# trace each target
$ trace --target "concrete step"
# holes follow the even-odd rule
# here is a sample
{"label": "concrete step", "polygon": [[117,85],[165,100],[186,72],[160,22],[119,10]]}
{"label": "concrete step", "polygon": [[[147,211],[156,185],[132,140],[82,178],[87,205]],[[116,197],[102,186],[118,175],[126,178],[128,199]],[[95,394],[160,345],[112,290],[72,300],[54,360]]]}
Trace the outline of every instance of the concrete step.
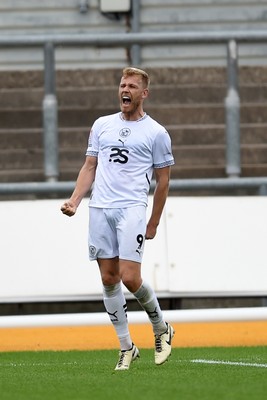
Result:
{"label": "concrete step", "polygon": [[[208,124],[206,125],[166,125],[166,128],[169,132],[172,139],[172,146],[178,146],[217,145],[225,145],[225,124],[220,124],[216,125]],[[0,150],[9,150],[11,155],[14,149],[33,149],[37,148],[42,149],[43,145],[43,133],[42,128],[12,129],[0,129]],[[85,152],[88,140],[89,127],[65,127],[59,129],[58,134],[59,146],[60,150],[72,148],[73,144],[82,151]],[[253,124],[241,124],[240,128],[241,134],[241,144],[253,145],[258,144],[267,143],[267,123]]]}
{"label": "concrete step", "polygon": [[[171,174],[172,179],[188,179],[221,178],[226,177],[225,166],[224,164],[216,166],[206,165],[196,166],[198,167],[177,166],[173,167]],[[28,170],[21,170],[15,171],[8,171],[10,179],[5,182],[25,181],[23,182],[32,181],[42,181],[45,179],[44,174],[42,169]],[[266,164],[245,164],[243,166],[242,164],[241,177],[252,177],[267,176],[267,168]],[[77,177],[77,171],[71,168],[66,167],[60,170],[59,180],[64,181],[76,181]],[[20,178],[15,180],[16,176]]]}
{"label": "concrete step", "polygon": [[[227,73],[225,68],[214,67],[208,68],[147,68],[147,72],[150,74],[151,84],[154,85],[159,83],[164,84],[192,84],[219,83],[224,84],[227,79]],[[77,70],[57,70],[55,80],[57,88],[75,87],[80,88],[92,86],[98,87],[115,86],[117,87],[120,81],[122,68],[116,69],[106,69],[102,70],[98,69],[88,70],[83,69]],[[44,72],[36,70],[22,71],[1,71],[0,76],[0,87],[9,89],[16,88],[24,88],[28,90],[35,88],[44,88]],[[263,72],[256,69],[252,71],[247,71],[241,68],[240,73],[241,82],[258,82],[262,83],[263,79],[257,79],[258,73],[263,77]]]}
{"label": "concrete step", "polygon": [[3,170],[25,168],[30,169],[39,168],[43,168],[43,151],[38,148],[32,148],[30,149],[13,149],[12,153],[8,150],[0,150],[0,169]]}
{"label": "concrete step", "polygon": [[[210,144],[219,145],[224,145],[226,136],[225,125],[221,124],[214,125],[210,124],[204,124],[202,125],[166,125],[166,128],[170,134],[172,139],[172,144],[177,146],[182,145],[206,145]],[[240,138],[242,144],[259,144],[267,142],[267,123],[249,123],[240,125]]]}
{"label": "concrete step", "polygon": [[[188,105],[174,104],[167,105],[154,105],[146,108],[147,113],[163,125],[183,125],[188,124],[192,125],[215,124],[224,124],[225,120],[225,110],[223,106],[215,104]],[[86,126],[90,127],[95,120],[100,116],[117,112],[118,109],[111,106],[104,108],[101,107],[97,108],[78,107],[62,108],[58,110],[58,119],[59,127],[69,127]],[[23,109],[10,109],[0,110],[0,114],[1,128],[38,128],[42,127],[42,121],[43,117],[40,109],[33,108]],[[267,110],[266,103],[261,103],[257,104],[251,103],[241,104],[240,115],[241,123],[267,123]]]}
{"label": "concrete step", "polygon": [[[195,165],[187,166],[178,166],[176,165],[172,167],[171,174],[171,179],[187,179],[222,178],[226,178],[225,164],[220,165],[204,165],[198,166],[200,165],[194,166]],[[267,176],[267,164],[242,164],[241,175],[243,177],[252,177]]]}
{"label": "concrete step", "polygon": [[[211,165],[215,166],[218,165],[225,164],[225,146],[221,145],[208,145],[204,146],[198,145],[200,146],[178,146],[180,147],[173,146],[173,152],[175,159],[177,165],[187,165],[191,166],[193,159],[194,166],[201,165]],[[241,162],[245,164],[260,164],[267,163],[267,144],[261,144],[257,145],[241,145]]]}
{"label": "concrete step", "polygon": [[[172,167],[171,174],[171,179],[190,179],[213,178],[221,178],[226,177],[225,169],[225,165],[224,163],[220,165],[208,165],[204,164],[200,166],[198,165],[189,165],[185,166],[181,165],[176,165]],[[43,168],[24,168],[20,167],[6,170],[0,170],[0,182],[4,183],[9,182],[36,182],[45,180],[44,172]],[[242,177],[250,177],[267,176],[267,164],[243,164],[241,174]],[[59,180],[64,181],[75,181],[77,178],[77,174],[81,166],[77,164],[75,167],[70,167],[66,166],[60,168]]]}
{"label": "concrete step", "polygon": [[[171,124],[182,125],[191,124],[195,125],[214,124],[225,124],[225,110],[224,106],[213,104],[189,105],[176,105],[175,104],[150,108],[149,113],[151,117],[156,119],[163,125]],[[254,103],[241,104],[240,113],[240,119],[241,123],[263,123],[267,122],[267,109],[265,103],[254,104]]]}
{"label": "concrete step", "polygon": [[[217,166],[225,165],[225,146],[221,145],[199,145],[197,146],[173,146],[173,152],[177,166],[190,167],[190,168],[204,165]],[[14,149],[12,153],[8,150],[0,150],[0,170],[25,169],[41,169],[43,166],[43,153],[42,149],[37,148],[33,149]],[[72,148],[60,149],[59,154],[59,169],[70,168],[77,173],[79,169],[84,161],[85,156],[84,152],[81,148],[73,146]],[[241,145],[241,156],[242,164],[267,164],[267,144],[261,144],[257,145]]]}
{"label": "concrete step", "polygon": [[[151,87],[158,84],[173,84],[177,85],[196,84],[200,85],[221,84],[225,85],[227,81],[227,71],[225,67],[221,67],[173,68],[145,68],[150,75],[151,81]],[[88,69],[66,70],[57,70],[55,79],[57,88],[75,87],[80,88],[94,86],[98,87],[111,86],[118,86],[121,76],[121,68],[106,69],[102,70],[98,69],[92,70]],[[29,91],[33,88],[44,88],[44,72],[40,70],[18,71],[1,71],[0,76],[0,88],[24,88]],[[249,84],[256,84],[261,85],[267,82],[267,69],[264,65],[259,67],[239,66],[238,77],[240,86]]]}
{"label": "concrete step", "polygon": [[[225,85],[218,84],[208,85],[192,85],[161,85],[157,84],[152,87],[150,95],[147,100],[146,106],[166,104],[212,104],[223,104],[227,93],[227,89]],[[117,86],[105,88],[88,87],[78,88],[59,88],[56,93],[59,107],[87,107],[94,108],[100,105],[103,107],[110,107],[110,105],[118,106],[118,90]],[[41,88],[34,88],[29,91],[28,89],[2,89],[0,92],[0,109],[19,108],[23,109],[32,108],[41,108],[45,91]],[[265,102],[267,97],[267,84],[257,85],[252,85],[248,84],[240,87],[239,91],[241,103],[251,102],[258,103]]]}
{"label": "concrete step", "polygon": [[[27,149],[36,148],[43,149],[43,132],[42,128],[7,129],[0,129],[0,149],[4,150],[8,150],[11,152],[15,149]],[[58,131],[59,148],[72,148],[74,143],[78,147],[82,149],[86,149],[88,138],[89,129],[86,127],[75,127],[71,128],[60,128]]]}
{"label": "concrete step", "polygon": [[27,182],[41,182],[45,180],[45,177],[43,168],[33,168],[35,169],[29,168],[14,168],[12,169],[4,170],[0,170],[0,182],[2,183]]}
{"label": "concrete step", "polygon": [[[33,168],[43,168],[43,150],[38,148],[33,149],[14,149],[11,155],[10,151],[0,150],[0,170],[9,169],[17,169],[21,167],[26,169]],[[78,172],[77,167],[81,166],[84,160],[85,156],[84,152],[82,152],[80,148],[73,147],[72,149],[59,150],[59,166],[64,168],[66,166],[73,168]]]}

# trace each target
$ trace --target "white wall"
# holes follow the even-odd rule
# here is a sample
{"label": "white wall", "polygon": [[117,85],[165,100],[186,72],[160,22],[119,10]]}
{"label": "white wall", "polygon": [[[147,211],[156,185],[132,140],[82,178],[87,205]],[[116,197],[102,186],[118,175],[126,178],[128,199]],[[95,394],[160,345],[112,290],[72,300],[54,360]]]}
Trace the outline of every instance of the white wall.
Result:
{"label": "white wall", "polygon": [[266,255],[267,221],[266,197],[233,197],[189,198],[184,197],[179,199],[169,198],[167,208],[167,220],[169,267],[169,290],[185,292],[217,293],[240,294],[267,293],[267,259]]}
{"label": "white wall", "polygon": [[[267,263],[266,256],[267,216],[266,197],[169,197],[157,236],[154,240],[146,242],[146,247],[143,266],[143,275],[153,286],[159,294],[175,294],[179,296],[200,295],[267,295]],[[102,291],[96,262],[88,262],[87,243],[87,225],[88,213],[87,200],[83,201],[75,217],[69,218],[61,214],[60,207],[64,200],[43,200],[39,201],[0,201],[1,246],[0,257],[0,302],[11,301],[72,299],[85,298],[101,295]]]}

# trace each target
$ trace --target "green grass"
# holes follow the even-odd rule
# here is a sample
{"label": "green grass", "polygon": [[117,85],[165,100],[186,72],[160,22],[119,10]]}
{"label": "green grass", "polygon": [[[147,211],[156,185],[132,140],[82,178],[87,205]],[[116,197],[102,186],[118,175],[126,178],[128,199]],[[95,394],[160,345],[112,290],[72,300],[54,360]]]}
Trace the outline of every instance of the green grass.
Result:
{"label": "green grass", "polygon": [[[9,352],[0,353],[0,400],[86,400],[90,399],[101,400],[117,399],[134,400],[150,399],[205,400],[265,400],[267,391],[267,347],[236,347],[234,348],[175,348],[169,361],[161,366],[154,365],[152,349],[141,349],[141,358],[133,363],[129,371],[115,372],[114,368],[118,355],[116,350],[103,351],[35,352]],[[232,362],[238,365],[226,364],[207,364],[205,360]],[[200,359],[205,361],[199,362],[192,362]]]}

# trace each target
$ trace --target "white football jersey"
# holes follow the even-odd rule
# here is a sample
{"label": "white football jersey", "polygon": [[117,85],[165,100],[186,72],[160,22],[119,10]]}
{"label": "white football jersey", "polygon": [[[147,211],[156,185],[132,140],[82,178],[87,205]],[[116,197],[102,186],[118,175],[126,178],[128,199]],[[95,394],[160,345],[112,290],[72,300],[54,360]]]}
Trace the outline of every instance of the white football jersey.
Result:
{"label": "white football jersey", "polygon": [[128,121],[124,120],[121,113],[114,114],[98,118],[93,125],[90,133],[86,155],[90,156],[94,156],[98,158],[95,180],[89,205],[94,207],[107,208],[119,208],[130,207],[138,205],[147,205],[148,198],[148,194],[154,168],[160,168],[173,165],[174,161],[171,148],[171,142],[170,137],[166,129],[146,114],[137,121]]}

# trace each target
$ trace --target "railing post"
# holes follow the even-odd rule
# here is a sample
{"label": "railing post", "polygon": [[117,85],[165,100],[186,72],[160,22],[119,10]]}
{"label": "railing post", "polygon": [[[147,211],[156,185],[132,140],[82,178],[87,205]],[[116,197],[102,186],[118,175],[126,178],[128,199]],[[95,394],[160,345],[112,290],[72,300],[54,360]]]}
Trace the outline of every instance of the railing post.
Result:
{"label": "railing post", "polygon": [[[132,1],[132,32],[135,33],[139,33],[140,31],[140,0],[134,0],[136,1]],[[134,66],[139,66],[141,61],[141,48],[139,44],[133,44],[131,47],[131,61]]]}
{"label": "railing post", "polygon": [[225,101],[226,123],[226,174],[230,177],[237,177],[241,174],[240,151],[240,100],[238,90],[238,58],[237,43],[233,40],[229,40],[227,48],[227,64],[228,86],[227,95]]}
{"label": "railing post", "polygon": [[57,100],[55,92],[55,71],[54,48],[53,43],[47,42],[44,47],[44,77],[45,95],[43,101],[43,132],[44,154],[44,167],[45,177],[47,181],[57,181],[59,173],[58,170],[58,131],[57,108]]}
{"label": "railing post", "polygon": [[267,186],[266,184],[264,185],[265,184],[259,186],[259,190],[258,192],[260,196],[267,196]]}

